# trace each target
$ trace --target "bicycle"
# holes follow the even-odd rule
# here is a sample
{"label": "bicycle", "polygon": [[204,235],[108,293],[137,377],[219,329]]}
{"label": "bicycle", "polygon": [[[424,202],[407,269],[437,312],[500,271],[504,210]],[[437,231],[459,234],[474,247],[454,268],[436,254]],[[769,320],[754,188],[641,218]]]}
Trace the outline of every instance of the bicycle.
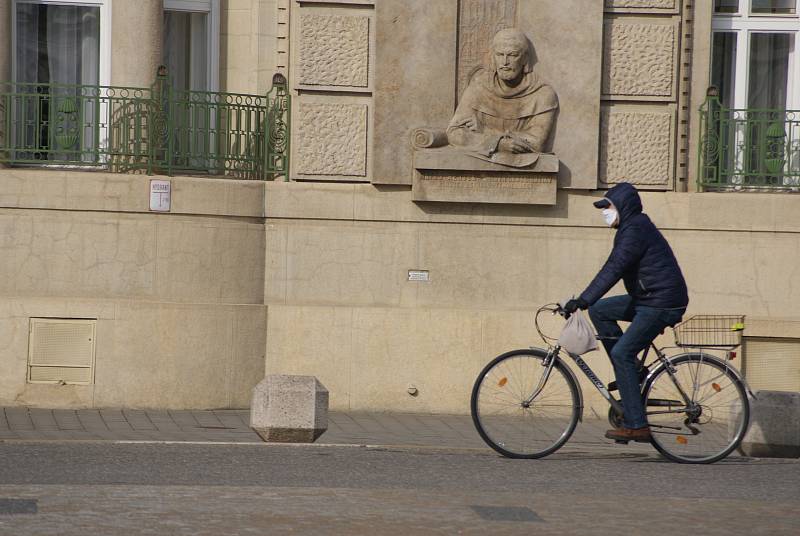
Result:
{"label": "bicycle", "polygon": [[[654,341],[643,351],[639,360],[642,395],[651,432],[651,443],[659,453],[669,460],[682,463],[713,463],[726,457],[738,447],[747,430],[750,414],[748,395],[754,396],[744,380],[728,362],[735,357],[734,349],[741,344],[741,332],[744,328],[744,316],[696,315],[672,327],[676,345],[657,347]],[[534,325],[548,349],[533,347],[506,352],[489,362],[476,378],[470,402],[472,419],[481,438],[495,451],[509,458],[541,458],[555,452],[568,441],[583,415],[583,396],[575,374],[562,355],[566,353],[610,404],[608,419],[615,428],[621,424],[623,411],[620,401],[611,394],[606,386],[579,355],[569,353],[558,345],[556,339],[545,334],[540,327],[539,316],[544,312],[564,314],[558,304],[546,304],[535,313]],[[682,353],[668,356],[664,350],[683,349]],[[724,351],[724,357],[713,356],[709,350]],[[654,350],[654,357],[647,363],[649,351]]]}

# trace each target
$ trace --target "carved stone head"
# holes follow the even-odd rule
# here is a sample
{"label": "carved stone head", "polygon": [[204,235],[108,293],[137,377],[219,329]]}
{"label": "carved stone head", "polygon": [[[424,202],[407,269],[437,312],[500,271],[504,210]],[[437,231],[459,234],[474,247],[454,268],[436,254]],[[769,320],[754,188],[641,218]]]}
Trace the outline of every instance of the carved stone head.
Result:
{"label": "carved stone head", "polygon": [[519,79],[525,73],[531,72],[533,67],[533,55],[532,46],[526,35],[518,29],[512,28],[501,30],[494,35],[489,52],[491,65],[501,79],[507,82]]}

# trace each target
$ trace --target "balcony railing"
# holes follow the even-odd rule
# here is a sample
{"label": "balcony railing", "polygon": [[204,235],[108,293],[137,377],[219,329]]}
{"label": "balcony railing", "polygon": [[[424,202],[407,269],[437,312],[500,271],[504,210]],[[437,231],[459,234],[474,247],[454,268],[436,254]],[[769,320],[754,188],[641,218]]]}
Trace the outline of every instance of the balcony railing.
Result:
{"label": "balcony railing", "polygon": [[698,181],[700,188],[707,191],[800,191],[800,110],[764,109],[732,109],[724,107],[716,96],[709,96],[700,111],[701,128]]}
{"label": "balcony railing", "polygon": [[0,83],[0,161],[11,164],[104,169],[109,171],[172,175],[176,173],[205,174],[246,179],[271,179],[288,174],[290,98],[285,77],[276,73],[271,91],[266,95],[173,90],[163,69],[150,88],[21,83]]}

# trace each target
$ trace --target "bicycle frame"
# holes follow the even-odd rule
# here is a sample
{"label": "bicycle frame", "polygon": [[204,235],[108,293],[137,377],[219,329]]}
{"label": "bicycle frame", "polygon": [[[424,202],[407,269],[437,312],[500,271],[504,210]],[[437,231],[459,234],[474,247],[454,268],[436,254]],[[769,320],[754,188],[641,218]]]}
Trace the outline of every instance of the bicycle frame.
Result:
{"label": "bicycle frame", "polygon": [[[674,409],[655,411],[646,411],[647,415],[674,413],[683,413],[692,403],[694,392],[690,395],[686,393],[682,384],[676,378],[668,356],[652,341],[642,355],[641,360],[642,366],[649,366],[645,361],[651,348],[657,356],[649,365],[658,362],[657,366],[650,371],[641,385],[645,386],[662,368],[666,369],[675,387],[683,400],[665,400],[657,399],[649,400],[647,405],[655,407],[669,407]],[[544,364],[547,368],[534,392],[528,399],[529,404],[540,393],[546,384],[556,359],[561,359],[562,350],[569,356],[620,417],[623,413],[623,408],[620,400],[616,399],[608,390],[607,386],[600,380],[588,364],[584,361],[580,355],[574,354],[562,349],[558,344],[550,348],[547,359]],[[755,399],[755,396],[737,370],[728,366],[724,361],[707,353],[708,360],[716,362],[726,370],[730,371],[741,381],[749,395]],[[693,384],[693,391],[697,390],[698,386]],[[702,347],[697,348],[702,354]],[[686,354],[678,354],[674,357]]]}
{"label": "bicycle frame", "polygon": [[[600,393],[609,403],[619,415],[622,415],[623,410],[621,402],[612,396],[606,386],[597,376],[588,364],[582,359],[580,355],[574,354],[564,350],[564,351],[574,362]],[[549,369],[543,374],[539,385],[532,396],[530,397],[529,402],[533,400],[543,388],[546,383],[555,360],[560,358],[562,348],[558,345],[554,345],[549,353],[548,351],[549,361],[546,365]],[[579,390],[581,389],[578,383]]]}

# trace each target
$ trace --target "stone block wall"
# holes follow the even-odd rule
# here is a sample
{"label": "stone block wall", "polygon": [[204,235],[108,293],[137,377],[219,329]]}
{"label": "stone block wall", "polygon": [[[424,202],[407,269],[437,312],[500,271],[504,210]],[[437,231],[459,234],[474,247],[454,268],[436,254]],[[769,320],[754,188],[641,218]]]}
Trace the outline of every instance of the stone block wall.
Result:
{"label": "stone block wall", "polygon": [[[172,195],[171,213],[148,212],[150,176],[16,168],[0,170],[0,359],[0,405],[59,407],[241,408],[249,406],[250,390],[263,377],[265,347],[263,182],[172,176]],[[87,385],[27,382],[30,319],[95,320],[93,381]]]}
{"label": "stone block wall", "polygon": [[[367,184],[316,184],[292,182],[267,184],[265,298],[268,309],[266,373],[315,375],[329,390],[332,410],[467,413],[470,388],[478,372],[491,358],[506,350],[543,345],[533,327],[533,313],[538,305],[562,299],[582,290],[606,259],[614,234],[603,225],[591,203],[599,193],[562,192],[555,206],[428,205],[411,203],[411,192],[400,188],[379,189]],[[745,337],[796,339],[800,336],[800,323],[790,290],[800,284],[797,273],[786,269],[797,259],[800,229],[797,197],[775,194],[745,196],[735,194],[693,195],[670,192],[643,192],[644,208],[670,241],[690,287],[690,314],[746,314]],[[582,382],[588,414],[604,415],[608,407],[590,384]],[[613,378],[608,359],[599,351],[587,355],[587,362],[604,382]],[[558,318],[548,317],[544,328],[551,334],[558,334]],[[428,270],[427,282],[408,277],[412,270]],[[756,361],[745,349],[731,365]],[[418,388],[418,396],[408,396],[409,384]],[[673,344],[669,330],[660,342]]]}

